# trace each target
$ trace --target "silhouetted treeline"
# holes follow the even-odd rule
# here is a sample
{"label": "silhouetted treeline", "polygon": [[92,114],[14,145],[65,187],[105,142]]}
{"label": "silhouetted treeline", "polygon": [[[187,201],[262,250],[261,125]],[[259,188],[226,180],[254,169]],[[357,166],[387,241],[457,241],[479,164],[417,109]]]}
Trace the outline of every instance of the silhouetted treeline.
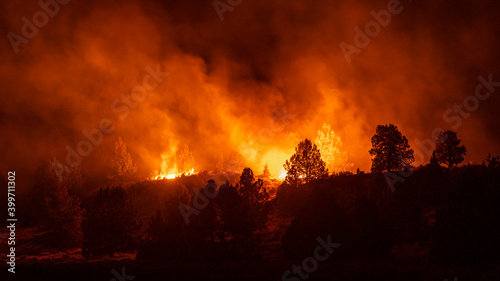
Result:
{"label": "silhouetted treeline", "polygon": [[448,169],[433,165],[429,165],[416,170],[412,176],[402,183],[397,183],[395,191],[391,192],[382,174],[372,174],[339,176],[324,180],[319,180],[298,188],[283,185],[278,193],[277,206],[281,213],[295,217],[285,236],[283,245],[286,256],[297,258],[303,257],[314,248],[316,236],[331,234],[333,242],[341,243],[341,247],[337,249],[333,258],[370,259],[380,258],[417,259],[434,263],[455,264],[469,264],[500,259],[500,168],[470,165]]}
{"label": "silhouetted treeline", "polygon": [[172,198],[172,202],[167,202],[163,212],[159,211],[152,220],[146,236],[139,251],[139,257],[159,259],[164,258],[231,258],[258,255],[255,246],[257,242],[253,238],[252,233],[256,230],[264,227],[269,209],[268,195],[261,180],[255,180],[252,170],[245,168],[236,187],[227,182],[218,187],[213,180],[208,181],[207,185],[188,198],[182,197]]}
{"label": "silhouetted treeline", "polygon": [[235,184],[215,182],[207,172],[191,176],[181,176],[174,180],[142,181],[124,187],[110,183],[88,190],[83,187],[87,184],[78,171],[57,175],[52,168],[53,160],[37,170],[35,190],[27,202],[31,202],[31,212],[22,213],[23,226],[35,226],[41,229],[34,238],[35,248],[24,247],[21,251],[59,250],[81,248],[83,256],[90,258],[124,252],[137,252],[138,259],[185,259],[208,260],[262,257],[263,233],[274,224],[292,220],[277,249],[283,257],[300,259],[309,256],[317,244],[316,238],[331,236],[332,242],[341,244],[331,259],[364,261],[387,259],[452,264],[469,264],[498,260],[500,248],[500,169],[498,157],[488,157],[483,165],[473,165],[441,167],[438,160],[418,168],[408,177],[390,188],[383,173],[379,172],[351,174],[347,172],[318,177],[300,185],[283,183],[278,190],[276,198],[270,199],[263,180],[255,178],[251,169],[245,167]]}

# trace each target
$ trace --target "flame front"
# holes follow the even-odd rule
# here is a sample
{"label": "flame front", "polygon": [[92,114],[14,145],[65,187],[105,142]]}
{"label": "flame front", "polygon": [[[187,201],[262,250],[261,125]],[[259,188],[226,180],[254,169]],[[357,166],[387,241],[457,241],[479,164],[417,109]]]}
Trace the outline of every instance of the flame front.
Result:
{"label": "flame front", "polygon": [[179,146],[172,146],[169,150],[164,152],[161,156],[162,160],[161,167],[161,171],[155,170],[150,178],[152,180],[174,179],[183,175],[187,175],[187,176],[195,174],[194,170],[195,164],[194,158],[187,145],[183,145]]}
{"label": "flame front", "polygon": [[171,173],[159,172],[156,169],[151,178],[150,176],[150,180],[157,180],[170,179],[174,179],[183,175],[187,176],[197,174],[194,172],[194,168],[193,168],[186,172],[175,173]]}

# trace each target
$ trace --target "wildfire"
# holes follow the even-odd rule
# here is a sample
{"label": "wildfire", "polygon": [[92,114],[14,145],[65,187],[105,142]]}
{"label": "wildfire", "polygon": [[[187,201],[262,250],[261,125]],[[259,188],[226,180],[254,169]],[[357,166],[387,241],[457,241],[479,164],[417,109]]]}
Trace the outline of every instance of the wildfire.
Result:
{"label": "wildfire", "polygon": [[279,179],[281,180],[285,180],[285,179],[287,175],[286,171],[284,171],[279,175]]}
{"label": "wildfire", "polygon": [[155,170],[150,178],[150,180],[174,179],[183,175],[187,176],[195,174],[194,170],[195,164],[194,158],[187,145],[186,144],[177,147],[173,146],[168,150],[164,152],[161,156],[162,160],[161,167],[161,171]]}
{"label": "wildfire", "polygon": [[151,180],[157,180],[170,179],[174,179],[183,175],[187,176],[197,174],[194,172],[194,168],[193,168],[189,170],[190,171],[179,173],[167,173],[161,172],[161,173],[156,170],[155,171],[150,179]]}

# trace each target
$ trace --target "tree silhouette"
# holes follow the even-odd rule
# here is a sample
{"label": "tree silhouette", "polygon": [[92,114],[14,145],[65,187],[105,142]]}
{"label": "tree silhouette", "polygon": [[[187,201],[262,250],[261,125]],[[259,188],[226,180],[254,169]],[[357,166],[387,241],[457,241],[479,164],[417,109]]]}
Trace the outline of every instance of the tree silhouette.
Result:
{"label": "tree silhouette", "polygon": [[464,145],[460,146],[461,140],[457,138],[456,132],[449,130],[440,133],[436,139],[435,156],[439,164],[446,164],[450,168],[455,165],[461,163],[464,159],[464,155],[466,155],[466,149]]}
{"label": "tree silhouette", "polygon": [[322,160],[320,152],[315,144],[313,144],[308,138],[303,141],[301,141],[295,149],[295,154],[290,159],[285,162],[284,167],[287,173],[285,180],[287,184],[295,186],[302,183],[307,183],[313,180],[326,177],[328,175],[328,171],[325,166],[325,162]]}
{"label": "tree silhouette", "polygon": [[240,181],[237,185],[238,192],[240,193],[243,198],[243,208],[248,209],[251,219],[251,225],[250,229],[253,230],[263,227],[267,216],[268,206],[267,202],[269,198],[269,196],[264,186],[264,183],[262,179],[255,180],[253,173],[251,169],[247,167],[243,171],[240,177]]}
{"label": "tree silhouette", "polygon": [[263,185],[263,180],[259,179],[256,182],[254,177],[253,172],[249,167],[243,169],[243,171],[240,177],[240,180],[237,186],[240,193],[243,197],[245,201],[252,205],[260,204],[266,201],[269,197],[265,188]]}
{"label": "tree silhouette", "polygon": [[434,150],[430,159],[430,165],[434,167],[440,166],[439,165],[439,163],[436,156],[436,151]]}
{"label": "tree silhouette", "polygon": [[399,131],[395,125],[390,124],[388,125],[378,125],[376,129],[376,134],[371,138],[372,146],[369,152],[373,156],[371,171],[374,172],[381,172],[394,170],[399,168],[400,166],[407,167],[414,161],[414,152],[409,146],[407,138]]}
{"label": "tree silhouette", "polygon": [[[491,153],[489,153],[486,159],[487,163],[488,163],[487,167],[490,168],[496,168],[500,167],[500,157],[497,155],[496,157],[491,155]],[[484,163],[483,161],[483,165],[485,165]]]}

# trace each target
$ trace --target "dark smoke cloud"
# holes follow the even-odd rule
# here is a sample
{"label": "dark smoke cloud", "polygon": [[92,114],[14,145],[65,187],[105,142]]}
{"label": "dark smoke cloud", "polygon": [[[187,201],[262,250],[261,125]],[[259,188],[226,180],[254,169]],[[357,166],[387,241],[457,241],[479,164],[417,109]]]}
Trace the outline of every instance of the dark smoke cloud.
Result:
{"label": "dark smoke cloud", "polygon": [[[323,123],[329,123],[342,140],[354,165],[368,171],[370,164],[370,139],[378,124],[395,123],[416,149],[419,140],[430,138],[434,128],[450,129],[452,124],[443,121],[443,112],[473,94],[480,75],[499,81],[499,4],[495,1],[400,1],[404,11],[392,17],[390,24],[348,63],[339,47],[341,41],[353,45],[354,27],[362,28],[373,18],[369,11],[386,9],[388,1],[244,1],[231,12],[226,12],[221,23],[211,1],[72,1],[59,7],[59,11],[16,55],[6,36],[10,31],[21,35],[22,17],[30,19],[40,8],[36,1],[22,2],[2,1],[0,26],[4,39],[0,45],[1,58],[0,75],[3,88],[0,106],[1,147],[3,156],[1,170],[18,169],[30,174],[42,162],[53,156],[64,162],[67,145],[75,147],[84,137],[80,131],[98,128],[101,118],[112,118],[116,128],[90,156],[84,158],[82,166],[99,166],[98,150],[111,150],[114,141],[120,136],[124,138],[142,173],[147,174],[160,167],[162,154],[168,154],[178,145],[187,144],[192,151],[200,169],[213,169],[220,153],[241,152],[242,144],[252,143],[256,153],[247,160],[252,167],[260,170],[269,157],[286,155],[292,148],[286,145],[286,132],[296,132],[312,138]],[[468,150],[467,161],[482,161],[488,152],[500,154],[498,122],[499,89],[463,122],[457,130]],[[142,82],[147,66],[154,67],[158,64],[170,75],[122,120],[111,108],[111,103]],[[297,116],[266,143],[259,138],[259,132],[268,127],[275,110],[284,108]]]}

